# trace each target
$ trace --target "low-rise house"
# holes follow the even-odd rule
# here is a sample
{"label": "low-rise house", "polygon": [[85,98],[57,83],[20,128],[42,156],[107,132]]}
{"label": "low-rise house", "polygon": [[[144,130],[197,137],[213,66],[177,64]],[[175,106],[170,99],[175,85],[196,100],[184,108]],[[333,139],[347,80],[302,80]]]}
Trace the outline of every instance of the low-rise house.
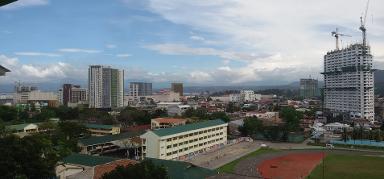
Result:
{"label": "low-rise house", "polygon": [[120,127],[118,126],[109,125],[93,124],[87,124],[85,125],[87,129],[91,134],[92,136],[96,136],[113,135],[120,134]]}
{"label": "low-rise house", "polygon": [[94,156],[79,154],[74,153],[70,155],[59,161],[55,169],[56,175],[59,179],[101,179],[104,174],[109,172],[113,170],[118,166],[124,166],[133,165],[139,162],[127,159],[122,159],[110,157],[100,156]]}
{"label": "low-rise house", "polygon": [[341,132],[345,129],[344,128],[348,129],[350,126],[348,124],[344,124],[337,122],[333,123],[329,123],[323,126],[323,127],[326,131],[337,132]]}
{"label": "low-rise house", "polygon": [[143,139],[143,150],[144,157],[156,158],[160,159],[173,160],[185,160],[190,158],[200,153],[211,150],[219,148],[223,146],[227,143],[227,130],[228,124],[221,120],[222,119],[217,119],[179,126],[148,131],[141,136]]}
{"label": "low-rise house", "polygon": [[154,118],[156,119],[151,119],[151,129],[155,129],[164,128],[172,127],[181,125],[185,125],[187,121],[186,119],[176,118]]}
{"label": "low-rise house", "polygon": [[172,105],[174,106],[169,106],[167,109],[169,117],[170,116],[176,116],[176,115],[180,116],[188,109],[192,107],[189,105]]}
{"label": "low-rise house", "polygon": [[9,130],[13,133],[20,136],[24,136],[29,134],[38,132],[39,130],[38,125],[33,123],[23,123],[25,124],[10,125],[6,127]]}

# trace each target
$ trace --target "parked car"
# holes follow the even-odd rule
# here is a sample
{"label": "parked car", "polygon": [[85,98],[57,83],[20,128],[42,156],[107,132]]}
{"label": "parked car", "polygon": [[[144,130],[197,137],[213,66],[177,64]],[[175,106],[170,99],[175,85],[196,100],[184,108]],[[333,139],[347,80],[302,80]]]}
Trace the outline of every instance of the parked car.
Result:
{"label": "parked car", "polygon": [[328,144],[327,143],[325,147],[329,149],[333,149],[334,147],[334,145],[329,143]]}

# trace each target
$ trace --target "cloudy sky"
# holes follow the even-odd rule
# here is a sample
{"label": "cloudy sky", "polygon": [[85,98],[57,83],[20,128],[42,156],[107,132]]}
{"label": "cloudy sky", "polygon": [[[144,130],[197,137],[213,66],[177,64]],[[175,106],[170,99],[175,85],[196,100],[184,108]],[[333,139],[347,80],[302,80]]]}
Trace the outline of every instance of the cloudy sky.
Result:
{"label": "cloudy sky", "polygon": [[[53,81],[66,82],[73,80],[86,82],[88,65],[95,64],[108,65],[125,70],[127,80],[139,80],[160,83],[179,81],[192,85],[264,85],[288,83],[310,75],[320,79],[324,53],[335,48],[335,42],[330,33],[337,27],[342,32],[353,36],[342,38],[342,46],[361,41],[359,19],[365,8],[366,0],[208,0],[69,0],[19,0],[18,2],[0,8],[0,63],[13,71],[0,79],[0,84],[11,83],[17,80],[36,83]],[[371,0],[367,21],[369,39],[375,59],[375,68],[384,68],[384,0]]]}

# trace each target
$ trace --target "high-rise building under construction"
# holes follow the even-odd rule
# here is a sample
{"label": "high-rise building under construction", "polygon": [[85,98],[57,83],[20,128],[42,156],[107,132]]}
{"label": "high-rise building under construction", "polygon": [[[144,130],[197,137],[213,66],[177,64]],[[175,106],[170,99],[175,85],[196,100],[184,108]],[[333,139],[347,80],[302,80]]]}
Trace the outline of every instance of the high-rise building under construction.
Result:
{"label": "high-rise building under construction", "polygon": [[324,97],[325,109],[333,113],[348,114],[350,119],[367,119],[373,121],[374,119],[374,83],[372,65],[372,57],[369,45],[358,44],[354,44],[342,49],[337,49],[327,53],[324,57],[324,80],[325,84],[324,89]]}

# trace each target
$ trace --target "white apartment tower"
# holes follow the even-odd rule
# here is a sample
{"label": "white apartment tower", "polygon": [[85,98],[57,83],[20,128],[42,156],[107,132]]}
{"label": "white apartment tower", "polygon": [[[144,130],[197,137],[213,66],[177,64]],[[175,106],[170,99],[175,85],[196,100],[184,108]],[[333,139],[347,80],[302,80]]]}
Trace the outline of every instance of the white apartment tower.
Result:
{"label": "white apartment tower", "polygon": [[[334,114],[348,114],[350,119],[364,119],[374,121],[374,77],[372,67],[372,62],[373,58],[370,51],[370,46],[366,44],[365,32],[365,28],[363,25],[359,29],[363,31],[363,43],[354,44],[342,49],[337,46],[335,50],[328,52],[324,57],[324,73],[323,71],[325,85],[324,86],[324,106],[326,110]],[[337,30],[334,35],[338,41]]]}
{"label": "white apartment tower", "polygon": [[122,70],[114,69],[110,67],[107,67],[99,65],[90,65],[88,72],[88,88],[89,108],[114,108],[123,107],[124,85],[124,71]]}

